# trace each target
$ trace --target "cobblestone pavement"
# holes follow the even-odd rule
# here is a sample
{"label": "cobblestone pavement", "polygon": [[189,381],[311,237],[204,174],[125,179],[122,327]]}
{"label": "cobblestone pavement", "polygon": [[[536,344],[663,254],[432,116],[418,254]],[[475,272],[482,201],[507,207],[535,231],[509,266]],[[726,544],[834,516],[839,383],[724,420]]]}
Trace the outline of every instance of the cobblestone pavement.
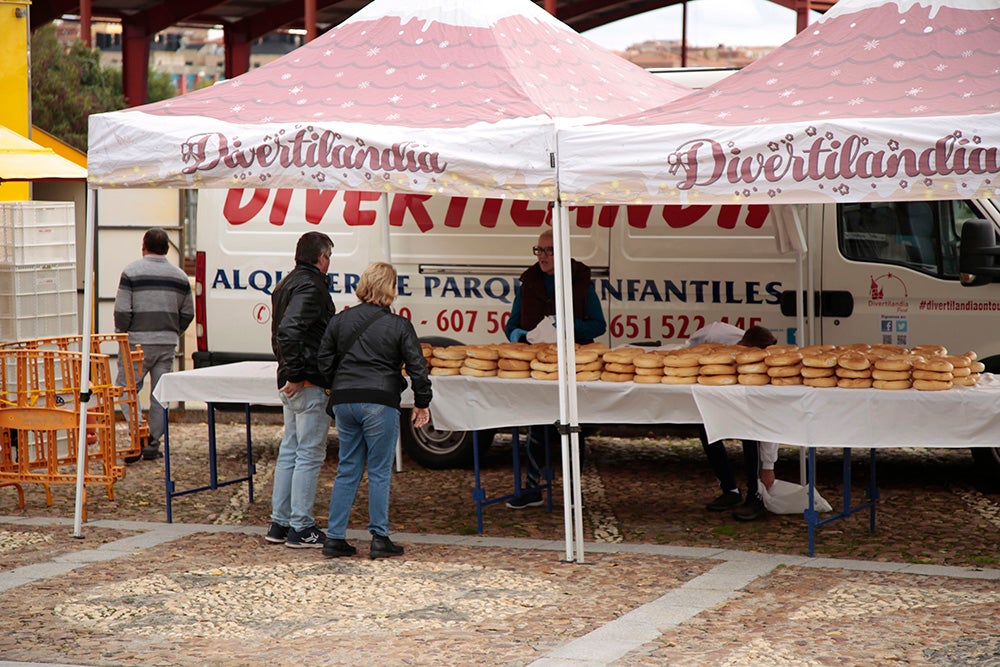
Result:
{"label": "cobblestone pavement", "polygon": [[[879,529],[872,535],[863,516],[821,527],[814,559],[805,555],[802,517],[774,516],[745,525],[700,509],[713,492],[699,448],[680,442],[650,444],[632,439],[598,438],[588,442],[584,501],[587,535],[585,563],[563,563],[562,509],[511,511],[499,506],[487,507],[484,535],[475,534],[469,497],[470,471],[426,471],[406,462],[393,487],[393,539],[407,548],[403,558],[369,561],[365,533],[350,531],[360,556],[326,561],[316,549],[294,550],[264,542],[270,489],[268,479],[279,428],[263,424],[255,429],[256,502],[238,485],[176,499],[174,524],[164,523],[162,464],[145,462],[131,466],[110,500],[99,487],[90,493],[82,539],[72,537],[72,488],[54,487],[52,507],[44,504],[44,492],[25,486],[26,508],[18,509],[12,490],[0,489],[0,604],[8,624],[0,639],[0,665],[294,665],[303,664],[612,666],[695,665],[1000,665],[997,495],[965,483],[968,452],[925,450],[897,458],[887,452],[881,467]],[[177,475],[195,480],[202,467],[203,423],[173,427]],[[495,493],[511,482],[501,441],[483,471],[485,486]],[[220,429],[221,474],[239,472],[239,428]],[[321,526],[332,473],[329,460],[316,510]],[[798,461],[783,448],[778,477],[790,479]],[[351,526],[364,526],[366,498],[360,493]],[[833,502],[840,489],[832,483],[820,489]],[[825,466],[836,471],[837,456],[827,455]]]}

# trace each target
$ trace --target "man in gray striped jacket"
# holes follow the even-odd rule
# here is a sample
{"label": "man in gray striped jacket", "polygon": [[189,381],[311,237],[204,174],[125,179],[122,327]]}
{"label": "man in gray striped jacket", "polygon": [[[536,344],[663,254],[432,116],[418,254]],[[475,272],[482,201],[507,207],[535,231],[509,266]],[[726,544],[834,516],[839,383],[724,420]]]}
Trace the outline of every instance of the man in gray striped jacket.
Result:
{"label": "man in gray striped jacket", "polygon": [[[137,390],[141,390],[147,373],[151,379],[151,391],[155,388],[161,376],[171,371],[178,341],[195,316],[190,282],[184,271],[166,259],[170,241],[165,231],[159,228],[151,228],[144,234],[142,242],[142,257],[126,266],[121,275],[114,307],[115,331],[128,333],[131,348],[141,345],[144,356],[141,368],[135,367]],[[160,443],[164,428],[164,414],[161,404],[153,397],[148,414],[149,442],[140,455],[146,460],[161,458]],[[124,369],[120,366],[116,382],[120,386],[125,386]]]}

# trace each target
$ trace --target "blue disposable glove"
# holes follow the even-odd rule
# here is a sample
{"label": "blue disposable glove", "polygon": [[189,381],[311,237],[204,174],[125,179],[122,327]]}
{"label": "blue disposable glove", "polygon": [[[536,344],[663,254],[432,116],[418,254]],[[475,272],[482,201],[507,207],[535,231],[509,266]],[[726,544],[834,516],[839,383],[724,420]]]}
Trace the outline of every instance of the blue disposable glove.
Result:
{"label": "blue disposable glove", "polygon": [[511,331],[509,338],[510,342],[518,342],[522,339],[527,335],[527,331],[520,328],[516,328]]}

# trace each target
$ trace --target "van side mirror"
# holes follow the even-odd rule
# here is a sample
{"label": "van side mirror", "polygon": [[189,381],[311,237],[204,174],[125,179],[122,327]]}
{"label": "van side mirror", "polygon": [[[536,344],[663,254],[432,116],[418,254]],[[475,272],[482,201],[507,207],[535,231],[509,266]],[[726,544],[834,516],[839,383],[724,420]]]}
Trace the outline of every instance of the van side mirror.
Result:
{"label": "van side mirror", "polygon": [[959,259],[960,283],[965,286],[978,286],[988,284],[1000,277],[1000,267],[997,266],[996,259],[1000,252],[997,242],[997,236],[993,224],[986,220],[967,220],[962,224]]}

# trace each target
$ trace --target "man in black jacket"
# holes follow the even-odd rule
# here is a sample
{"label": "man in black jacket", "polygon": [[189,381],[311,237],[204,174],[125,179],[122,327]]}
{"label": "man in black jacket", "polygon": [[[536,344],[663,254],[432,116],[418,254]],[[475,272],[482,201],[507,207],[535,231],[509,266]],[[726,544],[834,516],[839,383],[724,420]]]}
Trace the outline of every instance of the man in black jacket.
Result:
{"label": "man in black jacket", "polygon": [[295,256],[296,266],[277,286],[272,295],[272,348],[277,361],[277,384],[283,406],[284,432],[275,466],[272,499],[272,522],[265,538],[269,542],[285,545],[292,548],[322,548],[326,535],[317,528],[312,513],[320,469],[324,461],[330,420],[326,412],[329,384],[317,367],[317,355],[320,342],[327,325],[335,310],[329,291],[328,273],[333,244],[326,234],[314,231],[303,234],[298,240]]}

